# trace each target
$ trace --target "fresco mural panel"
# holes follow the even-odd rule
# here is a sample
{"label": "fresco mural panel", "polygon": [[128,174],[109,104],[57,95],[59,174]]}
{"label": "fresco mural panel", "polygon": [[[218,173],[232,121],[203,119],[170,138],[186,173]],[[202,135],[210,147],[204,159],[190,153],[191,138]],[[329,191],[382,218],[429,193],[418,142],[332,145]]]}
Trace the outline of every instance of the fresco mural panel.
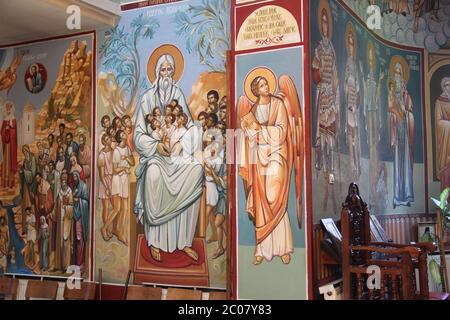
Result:
{"label": "fresco mural panel", "polygon": [[[313,146],[315,167],[313,171],[313,193],[321,195],[313,198],[314,222],[318,222],[321,217],[339,217],[341,200],[346,196],[343,192],[350,182],[357,182],[369,201],[370,210],[376,214],[405,213],[425,213],[428,202],[422,182],[426,176],[425,143],[423,132],[424,110],[422,85],[423,73],[423,50],[392,45],[375,36],[341,1],[321,0],[311,4],[311,11],[317,19],[311,19],[311,54],[314,58],[312,66],[312,100],[316,101],[313,107]],[[324,92],[330,93],[329,103],[321,103]],[[327,139],[319,140],[317,132],[327,135]],[[324,91],[324,83],[329,83],[329,91]],[[336,43],[345,43],[345,46],[336,47]],[[326,120],[328,120],[328,130],[324,129]],[[323,170],[325,179],[321,177]]]}
{"label": "fresco mural panel", "polygon": [[2,205],[2,252],[3,266],[7,273],[29,274],[53,276],[69,276],[78,268],[82,277],[88,278],[90,274],[91,238],[91,223],[93,155],[91,151],[95,145],[93,135],[93,88],[94,34],[90,34],[57,39],[43,43],[38,42],[6,49],[2,70],[0,98],[2,118],[1,133],[1,181],[0,198]]}
{"label": "fresco mural panel", "polygon": [[134,282],[183,285],[226,288],[227,229],[228,210],[227,199],[226,140],[225,133],[228,126],[228,113],[226,73],[226,52],[229,48],[229,1],[198,0],[146,6],[135,10],[125,10],[119,26],[105,31],[99,40],[99,102],[97,126],[100,132],[98,138],[102,143],[97,162],[99,172],[96,213],[96,267],[102,268],[105,281],[123,283],[128,269],[134,270]]}

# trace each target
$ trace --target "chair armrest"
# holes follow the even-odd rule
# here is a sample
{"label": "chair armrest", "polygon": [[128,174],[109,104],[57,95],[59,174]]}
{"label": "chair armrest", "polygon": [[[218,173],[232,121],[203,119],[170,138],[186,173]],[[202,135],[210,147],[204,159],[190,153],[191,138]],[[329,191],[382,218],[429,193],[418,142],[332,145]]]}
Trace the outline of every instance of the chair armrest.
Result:
{"label": "chair armrest", "polygon": [[351,250],[364,251],[369,251],[381,253],[386,254],[397,255],[401,255],[406,253],[412,256],[418,255],[420,253],[419,249],[418,249],[414,247],[408,246],[400,248],[383,248],[371,246],[350,246],[349,250],[350,248]]}
{"label": "chair armrest", "polygon": [[370,245],[372,246],[376,246],[391,247],[398,248],[415,247],[427,252],[433,252],[436,250],[436,246],[433,243],[429,242],[422,243],[404,244],[391,243],[381,242],[371,242]]}
{"label": "chair armrest", "polygon": [[408,245],[411,246],[417,247],[427,252],[427,253],[431,253],[437,250],[437,246],[434,243],[430,242],[427,242],[423,243],[415,243]]}

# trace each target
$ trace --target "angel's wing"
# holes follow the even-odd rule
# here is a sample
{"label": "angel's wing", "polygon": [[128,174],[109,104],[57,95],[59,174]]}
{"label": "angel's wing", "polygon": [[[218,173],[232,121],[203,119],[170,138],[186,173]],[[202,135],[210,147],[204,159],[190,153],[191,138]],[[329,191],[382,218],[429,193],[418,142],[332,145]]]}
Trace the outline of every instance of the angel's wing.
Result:
{"label": "angel's wing", "polygon": [[248,152],[246,148],[246,137],[242,129],[241,124],[241,120],[245,115],[249,113],[252,107],[252,103],[246,96],[241,96],[239,99],[237,109],[237,128],[241,130],[237,130],[237,145],[236,143],[237,151],[237,159],[239,166],[239,174],[244,181],[244,188],[247,194],[249,185],[249,160],[248,162],[249,157]]}
{"label": "angel's wing", "polygon": [[294,150],[293,161],[295,172],[296,191],[297,201],[297,213],[299,226],[302,227],[302,198],[303,194],[302,190],[303,184],[304,154],[304,126],[301,105],[299,100],[296,86],[292,79],[286,75],[282,75],[279,80],[279,87],[280,91],[279,95],[283,100],[286,107],[289,120],[292,148]]}
{"label": "angel's wing", "polygon": [[237,125],[238,128],[241,128],[241,124],[240,120],[247,114],[249,113],[252,107],[252,103],[247,97],[243,96],[241,96],[238,101],[237,114],[238,118]]}

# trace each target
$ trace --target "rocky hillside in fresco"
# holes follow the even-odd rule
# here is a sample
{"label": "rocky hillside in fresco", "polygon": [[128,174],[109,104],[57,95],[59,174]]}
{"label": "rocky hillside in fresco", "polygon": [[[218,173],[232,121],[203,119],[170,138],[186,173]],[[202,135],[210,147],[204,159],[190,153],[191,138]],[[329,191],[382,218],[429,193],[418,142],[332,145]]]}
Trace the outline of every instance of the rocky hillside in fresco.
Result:
{"label": "rocky hillside in fresco", "polygon": [[54,131],[59,123],[64,122],[70,131],[82,125],[87,126],[90,122],[91,107],[92,99],[91,95],[92,77],[92,52],[87,50],[87,45],[84,41],[80,43],[75,39],[69,48],[65,53],[61,62],[59,72],[50,96],[41,109],[38,115],[37,121],[36,136],[38,137]]}

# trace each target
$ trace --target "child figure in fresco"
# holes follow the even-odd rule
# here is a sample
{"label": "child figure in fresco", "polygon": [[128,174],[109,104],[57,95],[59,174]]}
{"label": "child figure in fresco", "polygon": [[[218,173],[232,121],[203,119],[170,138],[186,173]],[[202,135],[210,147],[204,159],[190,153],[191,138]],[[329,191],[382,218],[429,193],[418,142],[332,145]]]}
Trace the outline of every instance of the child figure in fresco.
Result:
{"label": "child figure in fresco", "polygon": [[150,113],[145,116],[145,119],[147,131],[150,135],[152,131],[151,126],[152,122],[154,118],[152,114]]}
{"label": "child figure in fresco", "polygon": [[178,120],[178,119],[184,112],[183,113],[183,108],[180,106],[178,105],[174,107],[173,110],[172,114],[174,114],[177,120]]}
{"label": "child figure in fresco", "polygon": [[166,131],[161,127],[162,125],[160,121],[156,118],[154,117],[151,124],[151,137],[156,140],[159,141],[165,145],[167,151],[170,147],[168,142],[167,135]]}
{"label": "child figure in fresco", "polygon": [[40,219],[40,228],[38,237],[40,248],[39,255],[40,253],[40,266],[42,270],[43,271],[47,271],[49,267],[49,237],[50,239],[49,227],[46,220],[45,216],[41,216]]}
{"label": "child figure in fresco", "polygon": [[176,119],[175,115],[171,114],[166,114],[166,115],[164,119],[164,124],[163,129],[165,133],[166,137],[167,138],[171,139],[170,138],[173,132],[176,128],[174,124],[175,124]]}
{"label": "child figure in fresco", "polygon": [[223,176],[224,172],[224,166],[223,162],[224,154],[221,148],[222,142],[212,134],[208,134],[204,137],[206,145],[204,152],[205,177],[206,193],[206,205],[207,215],[211,229],[211,235],[207,242],[209,243],[217,241],[218,245],[217,249],[212,256],[213,260],[224,254],[225,250],[223,244],[224,229],[223,226],[225,215],[223,208],[218,209],[219,201],[225,188],[225,181]]}
{"label": "child figure in fresco", "polygon": [[181,144],[181,140],[183,136],[187,131],[187,129],[186,125],[188,121],[188,118],[186,114],[182,113],[181,113],[176,120],[176,127],[173,131],[170,137],[170,153],[172,156],[176,156],[180,154],[182,149]]}
{"label": "child figure in fresco", "polygon": [[399,105],[394,101],[396,101],[395,92],[395,85],[393,81],[389,81],[388,86],[389,90],[388,95],[388,100],[389,104],[388,108],[390,112],[392,112],[396,115],[398,120],[402,120],[405,116],[406,114],[406,110],[404,105]]}
{"label": "child figure in fresco", "polygon": [[173,112],[173,108],[175,107],[171,104],[170,104],[166,106],[165,109],[165,114],[166,116],[172,114]]}
{"label": "child figure in fresco", "polygon": [[25,266],[32,270],[36,274],[40,273],[39,266],[39,255],[36,241],[37,239],[36,222],[36,218],[34,213],[32,211],[30,206],[25,209],[26,215],[26,229],[27,231],[26,236],[26,240],[25,245],[21,253],[22,253]]}
{"label": "child figure in fresco", "polygon": [[163,118],[162,114],[161,109],[160,107],[155,107],[152,111],[152,113],[153,117],[159,121],[161,123],[163,123]]}
{"label": "child figure in fresco", "polygon": [[179,101],[177,99],[173,99],[170,103],[170,106],[171,104],[172,108],[176,108],[174,107],[179,106]]}

